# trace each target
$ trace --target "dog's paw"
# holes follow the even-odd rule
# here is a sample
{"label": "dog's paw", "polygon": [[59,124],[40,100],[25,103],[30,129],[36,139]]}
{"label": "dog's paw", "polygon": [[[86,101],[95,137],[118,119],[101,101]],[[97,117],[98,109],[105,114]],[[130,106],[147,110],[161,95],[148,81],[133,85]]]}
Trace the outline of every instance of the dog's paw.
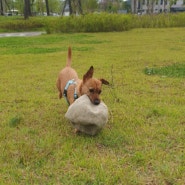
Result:
{"label": "dog's paw", "polygon": [[81,131],[75,128],[74,131],[75,134],[80,134],[81,132]]}

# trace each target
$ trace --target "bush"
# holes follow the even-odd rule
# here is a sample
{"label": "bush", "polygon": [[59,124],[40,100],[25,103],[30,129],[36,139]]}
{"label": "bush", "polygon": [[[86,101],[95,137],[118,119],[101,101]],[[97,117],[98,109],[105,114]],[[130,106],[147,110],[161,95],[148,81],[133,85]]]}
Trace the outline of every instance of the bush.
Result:
{"label": "bush", "polygon": [[24,19],[20,17],[21,18],[13,17],[1,17],[0,20],[0,30],[5,31],[20,31],[37,30],[43,28],[45,24],[44,21],[45,20],[41,17],[31,17],[30,19],[26,20],[24,20]]}
{"label": "bush", "polygon": [[97,14],[90,14],[78,16],[58,17],[30,17],[27,21],[22,18],[14,17],[0,17],[0,31],[19,31],[38,30],[44,29],[47,33],[76,32],[105,32],[120,31],[124,31],[129,30],[133,28],[153,28],[176,27],[185,27],[185,13],[168,14],[148,15],[142,15],[142,16],[127,14],[116,14],[101,13]]}
{"label": "bush", "polygon": [[119,31],[123,31],[128,30],[132,27],[130,27],[131,17],[130,15],[126,15],[110,14],[103,13],[101,14],[90,14],[79,16],[60,17],[55,23],[55,26],[53,26],[53,22],[47,21],[46,27],[46,31],[50,33],[50,32],[54,31],[55,32],[100,32]]}
{"label": "bush", "polygon": [[175,27],[184,27],[185,25],[185,13],[179,13],[173,14],[169,13],[167,14],[155,14],[139,16],[134,15],[133,18],[133,28],[158,28]]}

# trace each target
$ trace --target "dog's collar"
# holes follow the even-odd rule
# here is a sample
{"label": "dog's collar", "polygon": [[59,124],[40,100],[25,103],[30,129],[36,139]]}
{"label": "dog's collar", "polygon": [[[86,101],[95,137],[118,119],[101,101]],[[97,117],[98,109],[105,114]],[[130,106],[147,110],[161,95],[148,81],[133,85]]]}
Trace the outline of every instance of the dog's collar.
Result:
{"label": "dog's collar", "polygon": [[[69,86],[74,84],[75,85],[76,85],[76,83],[74,79],[73,79],[71,80],[70,80],[67,82],[65,87],[64,90],[63,94],[68,104],[70,104],[68,99],[67,96],[67,91]],[[76,92],[76,88],[75,86],[74,94],[74,99],[75,101],[78,97],[77,90]]]}

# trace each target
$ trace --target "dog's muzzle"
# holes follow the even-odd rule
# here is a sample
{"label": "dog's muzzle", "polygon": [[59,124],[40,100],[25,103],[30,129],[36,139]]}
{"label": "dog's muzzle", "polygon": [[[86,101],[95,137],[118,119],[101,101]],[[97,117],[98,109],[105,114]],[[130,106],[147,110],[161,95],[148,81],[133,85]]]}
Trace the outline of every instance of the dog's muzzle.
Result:
{"label": "dog's muzzle", "polygon": [[95,99],[93,102],[94,105],[99,105],[100,104],[100,100],[99,99]]}

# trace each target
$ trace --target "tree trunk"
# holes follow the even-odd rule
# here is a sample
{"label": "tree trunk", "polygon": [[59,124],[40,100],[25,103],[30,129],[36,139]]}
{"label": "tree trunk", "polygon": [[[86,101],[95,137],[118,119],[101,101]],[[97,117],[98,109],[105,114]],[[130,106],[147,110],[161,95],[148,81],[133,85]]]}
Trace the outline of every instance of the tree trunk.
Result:
{"label": "tree trunk", "polygon": [[79,11],[81,15],[82,14],[83,14],[81,2],[81,0],[78,0]]}
{"label": "tree trunk", "polygon": [[48,0],[45,0],[46,6],[47,16],[51,15],[50,14],[49,9],[49,4]]}
{"label": "tree trunk", "polygon": [[24,0],[24,18],[26,19],[30,18],[28,17],[31,16],[31,11],[30,0]]}
{"label": "tree trunk", "polygon": [[3,8],[3,4],[2,0],[0,0],[0,15],[4,15]]}
{"label": "tree trunk", "polygon": [[29,17],[29,0],[24,0],[24,19],[28,19]]}
{"label": "tree trunk", "polygon": [[73,13],[72,7],[71,0],[68,0],[69,4],[69,10],[71,16]]}
{"label": "tree trunk", "polygon": [[28,12],[29,16],[32,16],[31,9],[31,5],[30,0],[28,0]]}
{"label": "tree trunk", "polygon": [[134,5],[133,3],[134,9],[134,14],[138,13],[135,11],[137,10],[136,3],[137,5],[136,0],[134,0]]}

